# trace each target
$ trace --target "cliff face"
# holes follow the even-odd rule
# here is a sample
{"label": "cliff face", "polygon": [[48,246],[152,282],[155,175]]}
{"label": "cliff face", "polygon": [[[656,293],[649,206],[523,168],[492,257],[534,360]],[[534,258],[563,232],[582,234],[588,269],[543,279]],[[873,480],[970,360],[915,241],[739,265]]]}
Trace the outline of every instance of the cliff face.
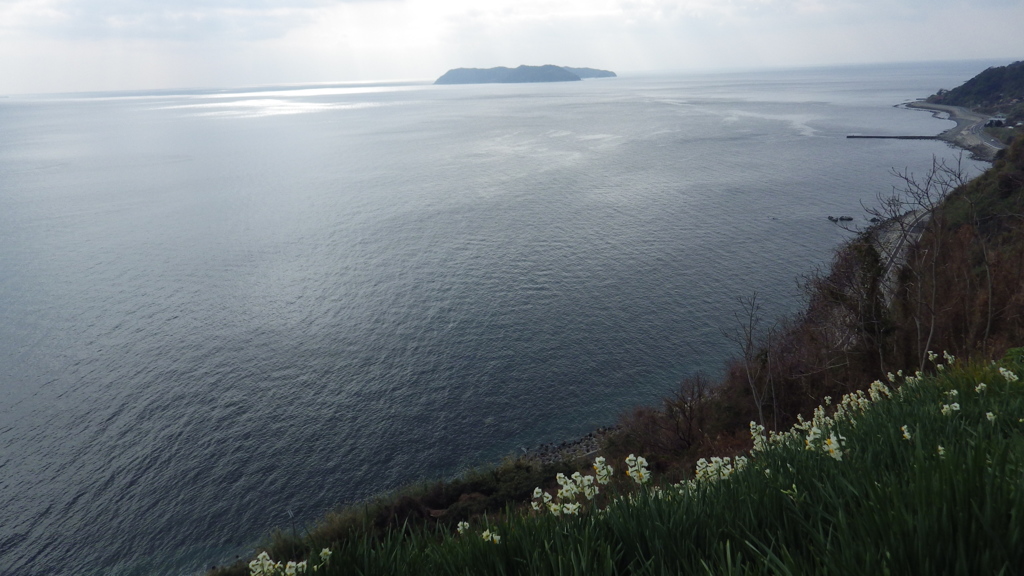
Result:
{"label": "cliff face", "polygon": [[613,72],[588,68],[569,68],[552,65],[534,66],[522,65],[516,68],[499,67],[486,69],[468,68],[459,68],[450,70],[436,80],[434,84],[468,84],[491,83],[521,83],[579,81],[583,78],[610,77],[616,76]]}

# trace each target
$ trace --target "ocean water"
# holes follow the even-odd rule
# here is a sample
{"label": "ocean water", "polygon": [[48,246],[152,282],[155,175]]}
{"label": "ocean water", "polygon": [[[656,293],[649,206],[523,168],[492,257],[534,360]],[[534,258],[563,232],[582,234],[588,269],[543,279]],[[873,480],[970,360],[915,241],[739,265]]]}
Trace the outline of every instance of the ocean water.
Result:
{"label": "ocean water", "polygon": [[434,86],[421,82],[284,86],[243,89],[28,96],[0,99],[0,574],[190,574],[242,555],[273,528],[300,527],[333,507],[420,479],[441,478],[543,442],[563,440],[613,422],[631,406],[655,401],[696,370],[717,374],[732,351],[721,331],[738,308],[736,299],[758,292],[771,319],[800,308],[796,278],[824,264],[845,237],[825,216],[856,216],[899,183],[889,170],[927,171],[933,157],[956,158],[957,151],[934,141],[848,140],[846,134],[936,134],[953,123],[894,105],[960,84],[989,63],[959,62],[701,75],[630,76],[565,84]]}

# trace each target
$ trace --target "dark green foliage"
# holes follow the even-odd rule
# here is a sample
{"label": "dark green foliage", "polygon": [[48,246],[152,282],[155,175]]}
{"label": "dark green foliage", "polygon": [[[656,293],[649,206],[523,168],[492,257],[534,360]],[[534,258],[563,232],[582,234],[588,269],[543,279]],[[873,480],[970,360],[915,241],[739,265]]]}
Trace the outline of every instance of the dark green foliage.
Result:
{"label": "dark green foliage", "polygon": [[960,86],[948,91],[942,91],[928,98],[928,102],[994,111],[998,109],[1005,112],[1018,107],[1024,99],[1024,61],[1019,61],[1005,66],[988,68]]}

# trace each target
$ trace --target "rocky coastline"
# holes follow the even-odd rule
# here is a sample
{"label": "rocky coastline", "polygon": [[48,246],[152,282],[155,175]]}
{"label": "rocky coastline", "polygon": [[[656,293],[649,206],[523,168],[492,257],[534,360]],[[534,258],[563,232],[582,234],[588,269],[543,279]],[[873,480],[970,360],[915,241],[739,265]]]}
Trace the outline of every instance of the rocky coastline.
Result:
{"label": "rocky coastline", "polygon": [[618,430],[618,426],[607,426],[598,428],[583,436],[558,443],[545,443],[528,450],[521,456],[522,460],[544,464],[556,463],[590,456],[596,454],[600,448],[601,442],[608,435]]}

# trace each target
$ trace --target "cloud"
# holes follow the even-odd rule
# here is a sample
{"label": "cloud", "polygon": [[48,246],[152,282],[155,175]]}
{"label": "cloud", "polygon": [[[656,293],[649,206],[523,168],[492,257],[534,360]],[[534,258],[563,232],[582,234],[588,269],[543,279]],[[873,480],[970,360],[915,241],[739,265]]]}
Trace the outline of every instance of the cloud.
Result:
{"label": "cloud", "polygon": [[[893,0],[563,0],[556,2],[540,0],[495,0],[464,5],[464,10],[449,13],[448,43],[471,46],[462,56],[481,65],[484,57],[504,56],[513,61],[517,55],[551,53],[599,56],[630,69],[700,68],[721,66],[798,65],[846,62],[905,60],[920,58],[957,58],[959,47],[967,42],[962,33],[964,19],[980,19],[1000,23],[1012,13],[1021,13],[1020,4],[1010,0]],[[986,49],[993,53],[1004,51],[1005,40],[989,40]],[[976,57],[980,55],[966,52],[963,57]],[[924,43],[912,44],[911,37]]]}
{"label": "cloud", "polygon": [[776,18],[815,22],[854,18],[874,20],[915,18],[937,9],[959,6],[965,8],[1012,7],[1017,0],[976,0],[969,5],[961,0],[708,0],[271,0],[0,0],[0,30],[82,39],[141,38],[152,40],[173,40],[228,39],[257,40],[281,37],[289,32],[313,25],[345,7],[375,5],[400,7],[396,12],[413,12],[428,19],[425,24],[460,30],[518,28],[556,23],[582,25],[602,21],[610,27],[621,26],[659,27],[697,22],[714,25],[734,25]]}
{"label": "cloud", "polygon": [[544,22],[558,20],[572,20],[608,16],[617,18],[621,23],[661,23],[700,20],[740,21],[769,17],[806,17],[839,18],[855,14],[869,15],[876,20],[884,20],[895,15],[921,15],[938,9],[956,7],[965,10],[994,7],[1016,7],[1018,0],[885,0],[557,0],[492,0],[488,2],[447,2],[442,4],[458,9],[449,11],[456,17],[476,19],[482,22],[495,21],[512,24],[525,21]]}
{"label": "cloud", "polygon": [[376,2],[398,2],[402,0],[181,0],[174,1],[142,0],[0,0],[0,30],[74,38],[94,39],[129,38],[188,40],[219,38],[254,40],[279,37],[291,30],[313,23],[322,11],[339,5]]}
{"label": "cloud", "polygon": [[191,86],[227,86],[318,81],[435,78],[449,68],[551,63],[606,68],[622,72],[725,69],[922,60],[1012,57],[1019,52],[1019,22],[1024,21],[1024,4],[1017,0],[821,0],[135,0],[0,0],[0,92],[56,91]]}

